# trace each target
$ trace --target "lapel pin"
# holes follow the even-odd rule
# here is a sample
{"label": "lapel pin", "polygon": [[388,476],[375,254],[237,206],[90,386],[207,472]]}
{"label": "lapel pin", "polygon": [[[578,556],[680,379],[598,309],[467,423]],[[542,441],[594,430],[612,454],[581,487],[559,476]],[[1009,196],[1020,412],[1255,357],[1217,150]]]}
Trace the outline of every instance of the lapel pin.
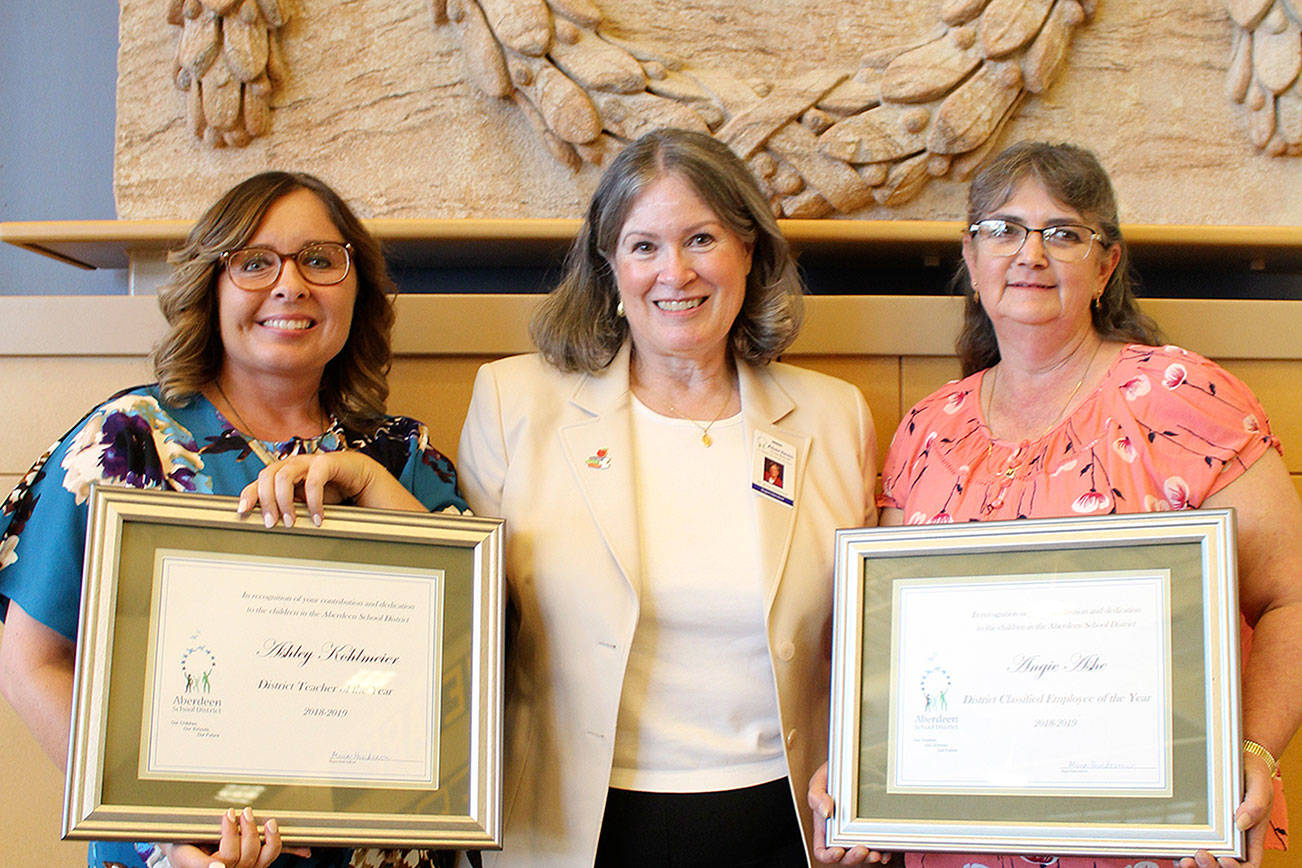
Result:
{"label": "lapel pin", "polygon": [[609,469],[611,464],[611,460],[608,454],[608,450],[604,448],[597,450],[596,454],[587,458],[586,463],[589,468],[600,469]]}

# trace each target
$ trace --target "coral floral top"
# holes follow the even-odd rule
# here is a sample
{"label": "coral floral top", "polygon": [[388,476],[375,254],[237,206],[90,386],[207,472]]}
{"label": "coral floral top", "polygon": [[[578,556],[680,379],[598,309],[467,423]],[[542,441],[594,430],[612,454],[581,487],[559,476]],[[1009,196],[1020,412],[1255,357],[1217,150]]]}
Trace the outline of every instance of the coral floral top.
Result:
{"label": "coral floral top", "polygon": [[[1199,507],[1209,497],[1233,481],[1268,450],[1281,448],[1258,401],[1243,383],[1209,360],[1181,348],[1128,345],[1121,351],[1096,389],[1065,420],[1035,439],[1016,441],[995,439],[985,421],[979,398],[985,370],[945,385],[912,408],[897,428],[884,464],[878,507],[900,509],[905,523],[916,524],[1146,512]],[[1044,857],[909,853],[904,864],[918,868],[1008,868],[1047,864],[1059,868],[1164,868],[1174,861],[1084,857]],[[1282,789],[1278,781],[1267,847],[1282,850],[1287,839]],[[1245,654],[1252,632],[1244,623]]]}

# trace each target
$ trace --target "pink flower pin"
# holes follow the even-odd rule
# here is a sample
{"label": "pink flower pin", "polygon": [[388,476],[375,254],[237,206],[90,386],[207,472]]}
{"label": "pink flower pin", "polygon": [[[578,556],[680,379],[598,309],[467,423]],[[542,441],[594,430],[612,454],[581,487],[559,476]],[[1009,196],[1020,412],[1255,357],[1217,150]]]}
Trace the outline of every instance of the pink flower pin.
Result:
{"label": "pink flower pin", "polygon": [[1187,370],[1182,364],[1176,363],[1172,363],[1165,371],[1163,377],[1163,385],[1168,389],[1175,389],[1184,383],[1187,379]]}

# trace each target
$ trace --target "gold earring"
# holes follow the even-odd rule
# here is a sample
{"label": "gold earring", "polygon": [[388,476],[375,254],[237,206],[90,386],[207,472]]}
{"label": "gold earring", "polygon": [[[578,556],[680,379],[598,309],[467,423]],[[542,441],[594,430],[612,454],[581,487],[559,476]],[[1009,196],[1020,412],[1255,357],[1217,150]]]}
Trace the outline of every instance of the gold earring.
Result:
{"label": "gold earring", "polygon": [[625,308],[622,299],[617,302],[616,313],[617,317],[621,318],[625,318]]}

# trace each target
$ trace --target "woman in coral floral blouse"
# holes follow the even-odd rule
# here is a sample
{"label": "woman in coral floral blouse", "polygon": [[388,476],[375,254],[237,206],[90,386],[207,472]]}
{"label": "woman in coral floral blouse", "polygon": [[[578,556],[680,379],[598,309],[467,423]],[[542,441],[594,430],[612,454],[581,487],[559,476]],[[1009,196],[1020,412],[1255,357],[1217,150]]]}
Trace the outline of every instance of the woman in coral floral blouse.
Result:
{"label": "woman in coral floral blouse", "polygon": [[[1240,381],[1200,355],[1159,342],[1154,324],[1135,307],[1111,184],[1092,153],[1070,146],[1021,143],[999,154],[972,182],[961,285],[966,291],[965,322],[957,347],[965,378],[947,384],[912,408],[898,427],[884,465],[881,524],[914,524],[1142,512],[1205,507],[1235,507],[1238,531],[1238,560],[1246,655],[1243,674],[1246,795],[1236,814],[1237,827],[1249,830],[1248,865],[1260,865],[1263,849],[1285,846],[1284,804],[1273,764],[1302,721],[1302,547],[1302,511],[1261,404]],[[1030,864],[1077,868],[1172,865],[1166,860],[908,853],[904,864],[924,868],[1008,868]],[[851,863],[885,860],[888,856],[857,847],[816,852],[822,861]],[[823,776],[814,776],[809,800],[817,818],[832,811]],[[1218,864],[1202,851],[1178,862],[1185,868]]]}

